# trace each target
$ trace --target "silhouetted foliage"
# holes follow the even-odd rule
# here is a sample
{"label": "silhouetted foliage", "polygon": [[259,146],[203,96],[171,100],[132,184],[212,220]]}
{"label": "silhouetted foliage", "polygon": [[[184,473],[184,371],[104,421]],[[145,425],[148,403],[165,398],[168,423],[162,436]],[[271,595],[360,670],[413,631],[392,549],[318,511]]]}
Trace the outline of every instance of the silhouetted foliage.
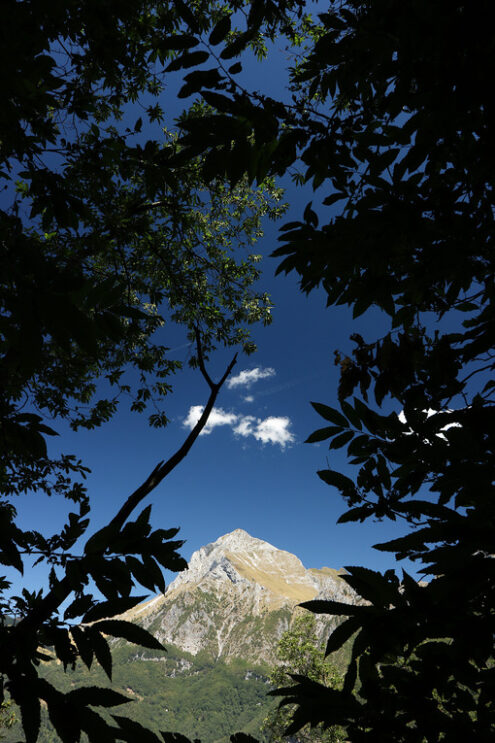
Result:
{"label": "silhouetted foliage", "polygon": [[349,617],[330,637],[327,650],[332,653],[356,632],[352,659],[342,691],[329,690],[307,678],[281,691],[287,703],[299,706],[291,732],[307,724],[344,725],[352,742],[491,740],[495,729],[493,643],[495,620],[493,554],[494,389],[494,106],[490,90],[495,66],[488,2],[428,2],[424,0],[333,1],[319,16],[291,73],[292,100],[290,104],[241,89],[232,78],[224,75],[222,92],[201,90],[204,99],[219,110],[197,129],[186,124],[180,141],[186,152],[206,151],[205,171],[225,174],[234,183],[246,173],[252,180],[302,164],[304,171],[295,178],[313,185],[319,213],[309,202],[301,219],[284,225],[275,256],[280,258],[279,272],[297,271],[305,293],[321,285],[328,295],[328,305],[348,305],[356,318],[373,307],[385,329],[379,338],[353,334],[354,349],[335,353],[341,372],[337,407],[313,403],[326,425],[310,435],[309,442],[330,440],[330,450],[345,448],[357,476],[328,469],[319,472],[321,479],[341,494],[349,507],[339,521],[363,521],[370,518],[402,520],[410,527],[405,535],[376,548],[418,562],[429,583],[419,584],[405,572],[401,581],[391,569],[384,574],[352,566],[344,579],[370,603],[363,607],[331,602],[308,602],[307,609]]}
{"label": "silhouetted foliage", "polygon": [[[126,159],[118,136],[109,131],[110,142],[81,142],[81,155],[87,158],[100,147],[123,184],[116,200],[133,221],[168,194],[161,180],[198,160],[203,182],[226,179],[233,185],[285,172],[301,162],[305,171],[294,178],[311,183],[329,214],[325,220],[308,204],[301,219],[283,227],[279,271],[297,271],[304,292],[322,285],[330,304],[348,304],[356,318],[373,307],[390,326],[378,339],[353,335],[354,350],[335,354],[341,373],[337,407],[313,404],[327,425],[310,436],[311,441],[330,440],[330,449],[346,448],[357,477],[328,469],[319,473],[323,481],[340,492],[349,507],[340,521],[401,518],[411,527],[406,535],[377,548],[418,561],[430,581],[423,586],[410,577],[350,567],[345,580],[370,603],[362,606],[309,601],[307,609],[349,617],[330,636],[327,650],[331,653],[357,632],[343,690],[329,689],[307,677],[283,691],[286,703],[297,705],[292,731],[307,725],[343,725],[351,742],[492,741],[495,727],[493,645],[495,622],[493,555],[494,390],[493,105],[494,40],[487,0],[430,3],[426,0],[333,1],[316,22],[306,21],[306,36],[283,14],[297,4],[256,1],[246,6],[245,27],[231,31],[226,9],[187,6],[178,0],[161,13],[155,4],[108,3],[104,46],[117,54],[102,54],[102,37],[94,33],[96,11],[92,3],[68,3],[41,25],[33,4],[10,2],[4,17],[12,24],[20,17],[36,41],[23,56],[10,46],[5,56],[6,81],[15,87],[17,76],[30,82],[23,106],[8,90],[5,122],[22,121],[2,141],[4,163],[14,155],[22,165],[20,193],[27,192],[42,230],[30,233],[19,214],[4,215],[9,273],[30,297],[37,297],[28,267],[34,265],[54,296],[64,287],[71,254],[110,212],[100,200],[93,214],[78,191],[65,190],[79,178],[72,162],[67,174],[32,165],[60,122],[52,114],[53,101],[64,100],[69,116],[93,117],[101,130],[90,92],[95,81],[117,97],[102,104],[105,121],[142,86],[150,55],[170,57],[169,72],[186,70],[181,98],[198,93],[214,110],[182,120],[183,136],[163,154],[143,149]],[[53,644],[64,663],[98,654],[107,663],[108,654],[99,640],[75,647],[53,617],[61,592],[56,580],[48,597],[26,596],[18,604],[25,617],[9,634],[0,661],[21,709],[26,740],[36,741],[39,697],[47,702],[60,737],[72,742],[84,728],[92,740],[160,739],[118,715],[110,736],[90,707],[99,693],[92,690],[62,697],[36,677],[39,648]],[[8,442],[24,439],[20,451],[35,449],[39,434],[49,434],[38,418],[16,419],[9,406],[36,371],[54,339],[63,351],[64,341],[49,301],[12,302],[6,285],[4,378],[12,378],[1,420],[14,423]],[[76,261],[74,298],[62,305],[71,319],[71,338],[90,358],[133,328],[135,303],[116,282],[94,286],[97,296],[87,293]],[[291,73],[291,105],[241,88],[236,79],[241,63],[235,60],[250,43],[262,51],[262,29],[270,35],[280,29],[301,52]],[[119,571],[120,544],[131,544],[143,561],[147,513],[131,525],[111,529],[81,558],[108,592],[109,616],[129,593],[129,564]],[[66,36],[73,45],[74,68],[61,90],[46,51]],[[49,249],[54,220],[64,229],[82,230],[60,261]],[[9,530],[5,561],[19,568],[19,535],[7,506],[0,512]],[[124,182],[144,173],[144,192],[129,206]],[[80,561],[67,561],[64,587],[78,591]],[[61,549],[82,533],[85,513],[83,504]],[[210,69],[189,69],[207,62],[212,54],[202,43],[206,33],[220,61]],[[70,389],[62,387],[61,399],[85,387],[85,363]],[[143,21],[158,29],[138,54]],[[21,331],[34,350],[17,358]],[[121,66],[130,65],[129,87],[120,87]],[[29,35],[5,29],[5,38],[24,41]],[[105,696],[101,704],[120,704],[121,698]],[[80,28],[92,40],[88,48],[81,43]],[[166,559],[177,559],[173,542]],[[73,612],[91,611],[93,601]],[[14,70],[17,58],[30,62]],[[112,240],[115,228],[104,223]]]}
{"label": "silhouetted foliage", "polygon": [[[130,595],[134,586],[164,591],[162,568],[181,571],[186,564],[177,552],[183,542],[174,539],[179,529],[151,529],[150,506],[133,516],[140,503],[186,455],[205,424],[222,385],[235,363],[235,356],[217,383],[206,372],[207,356],[218,346],[240,346],[248,353],[255,349],[248,332],[249,323],[270,320],[270,298],[252,288],[259,275],[256,255],[239,256],[231,249],[252,244],[259,235],[261,216],[280,216],[280,192],[269,179],[257,190],[249,187],[245,178],[234,190],[221,178],[203,178],[200,153],[179,163],[181,148],[176,137],[161,129],[165,114],[160,104],[166,71],[205,61],[210,53],[185,51],[196,44],[190,33],[201,33],[213,45],[226,37],[226,16],[244,3],[206,3],[194,12],[180,0],[168,3],[146,0],[40,2],[8,0],[2,5],[0,156],[3,207],[0,211],[0,517],[0,563],[23,573],[25,561],[46,561],[51,567],[48,589],[11,596],[7,579],[0,578],[0,703],[5,689],[18,706],[26,743],[37,741],[42,702],[61,740],[73,743],[84,731],[91,741],[158,739],[118,714],[110,726],[96,709],[123,705],[128,697],[107,688],[86,687],[63,694],[38,673],[40,664],[57,658],[66,669],[81,660],[89,669],[96,660],[111,678],[112,662],[108,637],[119,637],[146,647],[164,650],[151,633],[115,617],[144,598]],[[66,418],[73,428],[99,426],[113,415],[122,396],[131,396],[131,409],[141,412],[171,391],[169,377],[181,365],[168,355],[163,325],[172,321],[185,326],[192,348],[191,365],[198,367],[211,392],[201,418],[174,455],[159,465],[129,498],[123,494],[121,506],[108,524],[92,535],[89,529],[89,497],[82,481],[88,469],[72,455],[50,456],[45,438],[57,434],[47,420]],[[31,491],[62,495],[76,505],[61,532],[51,535],[19,529],[13,497]],[[273,35],[281,21],[276,7],[269,4],[257,16],[258,31],[249,40],[259,54],[263,53],[263,34]],[[200,120],[209,109],[198,103],[183,114],[183,123]],[[149,416],[152,426],[166,425],[166,414],[160,407]],[[143,112],[130,125],[136,106]],[[94,595],[93,582],[104,599]]]}

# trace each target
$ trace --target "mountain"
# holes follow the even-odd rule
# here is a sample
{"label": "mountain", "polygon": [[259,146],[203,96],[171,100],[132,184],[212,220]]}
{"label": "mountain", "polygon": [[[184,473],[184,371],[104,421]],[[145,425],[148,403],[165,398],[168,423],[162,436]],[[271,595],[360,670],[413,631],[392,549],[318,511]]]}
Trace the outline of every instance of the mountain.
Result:
{"label": "mountain", "polygon": [[[168,652],[162,653],[132,645],[120,640],[112,640],[113,687],[135,701],[118,711],[153,729],[175,731],[206,743],[226,743],[233,732],[242,731],[259,738],[262,722],[268,710],[277,703],[267,695],[269,667],[275,663],[275,649],[280,636],[290,625],[298,603],[315,598],[330,598],[355,604],[358,598],[342,579],[340,572],[329,568],[306,569],[297,557],[250,535],[242,529],[236,530],[203,547],[193,554],[188,567],[169,585],[165,595],[159,595],[122,616],[146,627],[164,643]],[[85,685],[110,685],[101,668],[95,662],[89,671],[81,665],[64,673],[62,666],[55,661],[44,664],[44,675],[63,692]],[[40,733],[39,743],[56,743],[58,739],[45,716]],[[320,636],[326,639],[337,618],[317,616],[317,625]],[[17,725],[5,734],[5,743],[19,740],[20,729]],[[345,664],[345,652],[335,662]]]}
{"label": "mountain", "polygon": [[[239,658],[253,662],[274,663],[276,644],[282,633],[288,629],[296,605],[309,599],[328,598],[351,603],[356,602],[356,595],[342,579],[338,571],[328,568],[306,569],[296,556],[251,536],[241,528],[232,532],[201,548],[193,554],[187,570],[181,573],[169,586],[165,594],[157,597],[128,613],[126,617],[145,626],[166,645],[172,645],[195,656],[202,651],[217,659]],[[328,635],[333,622],[327,617],[318,621],[319,631]]]}

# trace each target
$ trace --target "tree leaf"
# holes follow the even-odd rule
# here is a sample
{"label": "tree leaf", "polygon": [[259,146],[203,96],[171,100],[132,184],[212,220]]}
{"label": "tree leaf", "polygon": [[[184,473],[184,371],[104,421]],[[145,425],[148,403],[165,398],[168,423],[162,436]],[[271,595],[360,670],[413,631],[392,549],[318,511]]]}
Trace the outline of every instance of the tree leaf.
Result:
{"label": "tree leaf", "polygon": [[315,431],[308,437],[304,443],[313,443],[328,439],[328,438],[336,433],[340,432],[342,429],[337,426],[332,426],[319,429]]}
{"label": "tree leaf", "polygon": [[103,620],[92,626],[100,632],[125,639],[129,642],[152,649],[166,651],[166,648],[147,631],[137,625],[127,621],[121,620]]}
{"label": "tree leaf", "polygon": [[112,657],[109,645],[103,634],[98,631],[94,625],[86,629],[91,638],[93,650],[97,660],[105,672],[110,681],[112,679]]}
{"label": "tree leaf", "polygon": [[218,22],[215,26],[210,35],[209,39],[209,43],[214,46],[218,44],[225,39],[231,28],[231,20],[230,15],[224,15]]}
{"label": "tree leaf", "polygon": [[331,442],[329,446],[330,449],[336,449],[341,448],[346,445],[350,441],[351,441],[354,436],[354,431],[347,431],[334,438]]}
{"label": "tree leaf", "polygon": [[73,626],[71,629],[71,634],[78,650],[80,657],[89,670],[92,664],[94,653],[90,633],[90,628],[84,628],[77,626]]}
{"label": "tree leaf", "polygon": [[39,733],[41,717],[41,709],[40,700],[34,688],[28,685],[25,691],[20,698],[19,703],[21,713],[22,725],[26,741],[26,743],[36,743]]}
{"label": "tree leaf", "polygon": [[340,624],[335,628],[328,639],[325,652],[325,656],[340,649],[355,632],[360,628],[361,624],[359,618],[351,617]]}
{"label": "tree leaf", "polygon": [[134,743],[138,741],[141,743],[162,743],[161,739],[154,733],[137,722],[117,715],[112,715],[113,719],[117,722],[121,730],[125,735],[124,739],[130,743]]}
{"label": "tree leaf", "polygon": [[104,687],[90,686],[92,687],[80,687],[70,692],[66,695],[67,701],[74,703],[82,707],[89,706],[94,706],[111,707],[134,701],[115,690]]}
{"label": "tree leaf", "polygon": [[100,603],[90,609],[84,616],[82,620],[84,624],[96,621],[105,617],[111,617],[125,612],[146,600],[147,596],[137,596],[120,598]]}
{"label": "tree leaf", "polygon": [[346,418],[338,411],[324,404],[315,402],[311,402],[312,406],[318,414],[327,420],[335,425],[340,426],[344,428],[348,428],[348,422]]}
{"label": "tree leaf", "polygon": [[183,35],[174,34],[166,37],[160,41],[160,47],[169,50],[179,50],[188,49],[197,45],[198,45],[199,41],[195,36],[188,34],[181,34]]}
{"label": "tree leaf", "polygon": [[298,605],[316,614],[329,614],[333,616],[338,615],[350,616],[362,613],[365,608],[354,604],[339,602],[331,600],[311,600]]}
{"label": "tree leaf", "polygon": [[210,55],[205,51],[190,52],[192,53],[187,52],[179,56],[170,63],[166,69],[166,72],[170,72],[199,65],[207,61]]}
{"label": "tree leaf", "polygon": [[335,487],[342,491],[348,490],[350,489],[355,490],[355,485],[353,481],[349,478],[345,476],[338,472],[329,469],[327,470],[321,470],[317,472],[318,476],[327,484]]}

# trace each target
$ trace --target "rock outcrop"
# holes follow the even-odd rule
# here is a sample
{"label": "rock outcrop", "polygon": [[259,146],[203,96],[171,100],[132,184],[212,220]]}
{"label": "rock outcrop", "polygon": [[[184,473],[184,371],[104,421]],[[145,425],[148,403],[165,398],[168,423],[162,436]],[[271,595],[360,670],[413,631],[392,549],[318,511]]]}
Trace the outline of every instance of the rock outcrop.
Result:
{"label": "rock outcrop", "polygon": [[[203,652],[213,657],[226,659],[238,657],[255,662],[274,662],[273,653],[280,635],[289,627],[296,606],[303,601],[319,598],[330,598],[355,604],[357,597],[335,569],[306,569],[297,557],[250,535],[240,528],[232,532],[201,548],[192,555],[188,569],[180,574],[169,586],[165,594],[155,598],[129,612],[128,618],[143,624],[165,644],[171,644],[194,655]],[[322,636],[327,635],[336,622],[335,618],[317,616],[317,627]]]}

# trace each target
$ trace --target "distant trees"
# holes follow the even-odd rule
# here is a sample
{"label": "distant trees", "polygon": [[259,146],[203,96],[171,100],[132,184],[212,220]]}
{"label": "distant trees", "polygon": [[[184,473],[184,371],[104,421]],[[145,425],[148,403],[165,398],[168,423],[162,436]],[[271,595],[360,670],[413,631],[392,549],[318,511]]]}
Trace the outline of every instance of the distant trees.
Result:
{"label": "distant trees", "polygon": [[[316,623],[314,617],[307,613],[297,613],[290,628],[282,635],[277,646],[276,653],[279,664],[273,667],[268,679],[275,689],[292,684],[296,678],[302,676],[329,688],[341,689],[343,678],[337,669],[325,656],[324,650],[320,648],[316,632]],[[342,743],[345,738],[344,730],[336,726],[325,730],[318,726],[310,728],[307,724],[301,728],[298,724],[294,705],[278,706],[270,712],[263,722],[263,732],[271,743],[283,743],[289,738],[300,743]]]}
{"label": "distant trees", "polygon": [[5,701],[0,704],[0,740],[4,737],[2,733],[2,729],[10,729],[15,724],[17,720],[10,701]]}

